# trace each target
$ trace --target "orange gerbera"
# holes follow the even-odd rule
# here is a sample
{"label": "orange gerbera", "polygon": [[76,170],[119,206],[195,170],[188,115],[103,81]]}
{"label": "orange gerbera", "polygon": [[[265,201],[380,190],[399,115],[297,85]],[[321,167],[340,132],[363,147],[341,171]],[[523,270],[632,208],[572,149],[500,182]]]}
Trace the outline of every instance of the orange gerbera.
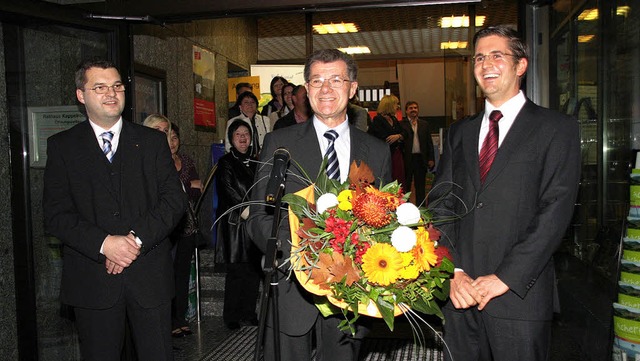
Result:
{"label": "orange gerbera", "polygon": [[417,242],[415,246],[412,251],[416,263],[421,270],[428,271],[431,267],[437,265],[438,257],[435,252],[435,246],[433,242],[429,239],[429,234],[424,227],[419,227],[416,231],[417,238]]}

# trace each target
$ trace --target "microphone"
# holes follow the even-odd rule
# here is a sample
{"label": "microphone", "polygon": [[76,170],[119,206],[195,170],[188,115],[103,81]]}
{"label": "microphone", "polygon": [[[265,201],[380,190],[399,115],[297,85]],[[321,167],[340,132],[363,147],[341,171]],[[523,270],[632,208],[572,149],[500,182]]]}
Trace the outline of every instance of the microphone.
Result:
{"label": "microphone", "polygon": [[281,195],[281,193],[285,186],[286,172],[290,158],[290,152],[285,148],[277,148],[273,154],[273,163],[269,179],[266,190],[266,202],[269,204],[274,204]]}

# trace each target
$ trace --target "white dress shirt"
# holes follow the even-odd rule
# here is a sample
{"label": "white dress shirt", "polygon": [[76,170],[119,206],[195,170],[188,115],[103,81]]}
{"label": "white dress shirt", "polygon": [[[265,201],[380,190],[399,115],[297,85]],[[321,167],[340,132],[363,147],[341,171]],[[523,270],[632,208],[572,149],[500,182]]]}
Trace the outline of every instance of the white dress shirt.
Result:
{"label": "white dress shirt", "polygon": [[486,99],[485,102],[485,110],[479,134],[478,155],[480,152],[486,135],[488,134],[490,121],[489,116],[493,110],[500,110],[503,116],[498,123],[499,127],[499,133],[498,146],[499,148],[514,122],[515,118],[518,114],[526,102],[526,98],[521,90],[517,95],[513,97],[503,104],[499,109],[490,104]]}
{"label": "white dress shirt", "polygon": [[314,115],[313,119],[313,123],[321,150],[321,154],[325,157],[329,143],[328,139],[324,137],[324,133],[330,129],[332,129],[338,133],[338,137],[334,142],[334,146],[338,159],[340,171],[340,181],[344,182],[348,179],[348,175],[350,166],[350,130],[348,121],[348,117],[343,123],[333,128],[330,128],[321,121]]}

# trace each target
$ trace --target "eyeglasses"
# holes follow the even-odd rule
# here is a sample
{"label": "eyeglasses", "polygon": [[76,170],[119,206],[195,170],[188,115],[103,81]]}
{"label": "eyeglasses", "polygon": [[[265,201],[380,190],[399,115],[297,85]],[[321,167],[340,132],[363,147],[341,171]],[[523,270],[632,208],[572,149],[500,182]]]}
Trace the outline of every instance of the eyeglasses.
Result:
{"label": "eyeglasses", "polygon": [[485,54],[481,54],[477,55],[472,58],[475,64],[477,65],[482,63],[486,60],[490,60],[494,62],[501,62],[505,60],[505,56],[511,56],[515,57],[515,55],[511,54],[507,54],[499,52],[494,52],[496,53]]}
{"label": "eyeglasses", "polygon": [[349,82],[351,81],[347,79],[343,79],[338,76],[332,78],[326,79],[322,77],[315,78],[310,80],[308,83],[310,86],[316,88],[321,88],[324,84],[326,80],[328,82],[330,87],[333,88],[341,88],[344,84],[345,82]]}
{"label": "eyeglasses", "polygon": [[125,90],[125,85],[121,83],[117,84],[115,84],[111,86],[103,85],[99,85],[92,88],[84,89],[87,90],[91,90],[95,91],[96,94],[104,94],[108,93],[110,88],[112,88],[116,92],[124,92]]}

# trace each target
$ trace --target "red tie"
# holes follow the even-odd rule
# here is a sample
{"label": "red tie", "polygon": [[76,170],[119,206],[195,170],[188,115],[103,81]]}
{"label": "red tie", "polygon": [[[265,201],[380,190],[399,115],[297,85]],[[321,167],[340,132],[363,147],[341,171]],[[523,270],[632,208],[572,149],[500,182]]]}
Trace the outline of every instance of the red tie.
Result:
{"label": "red tie", "polygon": [[498,150],[499,129],[498,122],[503,116],[499,110],[494,110],[489,114],[490,126],[489,131],[483,143],[479,156],[480,181],[483,183],[489,171]]}

